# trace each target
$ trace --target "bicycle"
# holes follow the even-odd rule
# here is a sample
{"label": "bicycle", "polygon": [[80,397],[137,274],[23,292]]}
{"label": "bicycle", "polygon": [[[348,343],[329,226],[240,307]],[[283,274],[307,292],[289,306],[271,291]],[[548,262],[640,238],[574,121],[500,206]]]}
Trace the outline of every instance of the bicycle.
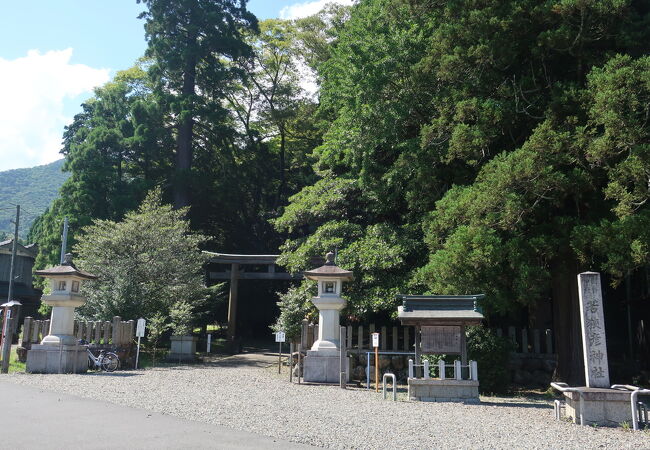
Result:
{"label": "bicycle", "polygon": [[113,352],[106,352],[102,349],[97,357],[92,352],[88,347],[88,343],[84,340],[80,340],[79,343],[81,345],[86,345],[86,349],[88,354],[88,364],[90,369],[99,369],[106,372],[112,372],[116,370],[119,366],[119,357]]}

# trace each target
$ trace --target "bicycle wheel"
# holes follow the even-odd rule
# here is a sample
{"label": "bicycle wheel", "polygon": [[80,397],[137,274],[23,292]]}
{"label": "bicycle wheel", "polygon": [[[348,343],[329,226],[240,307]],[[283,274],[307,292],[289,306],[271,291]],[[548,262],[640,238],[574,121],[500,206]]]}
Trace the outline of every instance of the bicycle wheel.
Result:
{"label": "bicycle wheel", "polygon": [[110,352],[104,354],[101,363],[101,369],[107,372],[112,372],[118,368],[119,364],[119,357],[114,353]]}

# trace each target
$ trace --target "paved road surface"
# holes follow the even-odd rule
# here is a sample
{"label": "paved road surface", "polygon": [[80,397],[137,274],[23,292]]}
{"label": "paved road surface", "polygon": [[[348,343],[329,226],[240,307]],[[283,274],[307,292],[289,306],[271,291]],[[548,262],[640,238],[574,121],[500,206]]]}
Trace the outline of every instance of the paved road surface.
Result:
{"label": "paved road surface", "polygon": [[310,447],[220,426],[190,421],[157,413],[38,389],[0,381],[0,421],[1,427],[0,448],[5,449],[162,449],[200,449],[209,448],[242,449],[250,448],[267,449],[305,449]]}

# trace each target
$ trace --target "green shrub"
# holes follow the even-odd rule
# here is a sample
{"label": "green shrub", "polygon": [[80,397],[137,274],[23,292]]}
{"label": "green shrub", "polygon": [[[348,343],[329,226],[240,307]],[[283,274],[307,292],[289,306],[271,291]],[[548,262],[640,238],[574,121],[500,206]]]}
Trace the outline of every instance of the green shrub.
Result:
{"label": "green shrub", "polygon": [[170,317],[172,333],[177,336],[191,336],[193,329],[193,313],[192,306],[187,300],[179,300],[174,304],[170,310]]}
{"label": "green shrub", "polygon": [[297,339],[301,334],[301,325],[302,321],[314,308],[313,304],[310,300],[314,293],[314,283],[303,283],[296,287],[292,287],[285,293],[278,293],[280,300],[277,304],[280,310],[280,314],[276,322],[270,328],[275,332],[280,331],[284,331],[288,339]]}
{"label": "green shrub", "polygon": [[496,336],[489,329],[479,326],[467,328],[467,337],[468,355],[469,359],[477,361],[480,386],[481,393],[503,393],[507,391],[509,383],[509,376],[507,366],[509,361],[510,353],[513,349],[512,342],[505,338]]}

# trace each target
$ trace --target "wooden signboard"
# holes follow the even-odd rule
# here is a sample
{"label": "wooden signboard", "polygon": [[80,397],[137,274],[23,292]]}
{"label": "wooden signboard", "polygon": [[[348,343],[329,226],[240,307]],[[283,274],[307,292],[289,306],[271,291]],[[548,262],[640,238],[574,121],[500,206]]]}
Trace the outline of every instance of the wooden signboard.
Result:
{"label": "wooden signboard", "polygon": [[421,326],[421,347],[422,353],[441,354],[461,354],[461,326]]}

